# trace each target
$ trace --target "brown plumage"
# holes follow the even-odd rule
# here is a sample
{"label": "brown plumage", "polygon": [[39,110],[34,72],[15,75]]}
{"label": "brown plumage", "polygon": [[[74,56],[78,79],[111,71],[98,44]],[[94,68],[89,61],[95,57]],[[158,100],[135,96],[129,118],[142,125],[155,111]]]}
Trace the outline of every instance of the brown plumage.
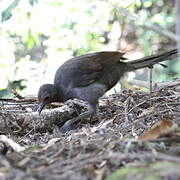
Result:
{"label": "brown plumage", "polygon": [[127,59],[123,57],[124,53],[118,52],[100,52],[88,54],[76,57],[71,59],[67,61],[61,66],[60,66],[56,72],[54,80],[54,84],[45,84],[40,87],[38,94],[38,98],[40,103],[38,110],[40,114],[46,104],[57,101],[62,102],[69,100],[67,99],[77,98],[88,102],[88,111],[75,118],[72,119],[66,122],[61,129],[62,133],[68,131],[72,128],[72,125],[81,119],[90,116],[92,117],[96,111],[96,107],[98,100],[103,94],[114,86],[124,74],[125,72],[134,70],[146,67],[150,67],[155,64],[159,62],[167,60],[167,58],[172,58],[174,55],[177,56],[177,50],[171,50],[171,51],[157,55],[147,57],[137,60],[129,61],[127,62],[123,60]]}

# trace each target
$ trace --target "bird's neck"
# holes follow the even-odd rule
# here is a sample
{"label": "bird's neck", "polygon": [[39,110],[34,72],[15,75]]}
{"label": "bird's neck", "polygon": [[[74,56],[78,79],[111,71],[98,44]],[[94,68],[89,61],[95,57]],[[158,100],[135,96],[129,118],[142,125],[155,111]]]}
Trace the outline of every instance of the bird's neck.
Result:
{"label": "bird's neck", "polygon": [[56,103],[57,101],[60,102],[64,102],[65,100],[63,96],[63,93],[62,92],[58,87],[54,86],[55,88],[56,93],[55,98]]}

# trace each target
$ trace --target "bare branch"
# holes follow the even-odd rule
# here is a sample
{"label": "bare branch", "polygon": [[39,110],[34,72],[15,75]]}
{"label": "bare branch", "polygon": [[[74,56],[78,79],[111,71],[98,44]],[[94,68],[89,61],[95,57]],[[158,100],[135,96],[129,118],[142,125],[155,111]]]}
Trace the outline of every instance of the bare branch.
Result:
{"label": "bare branch", "polygon": [[[138,22],[142,24],[142,26],[143,26],[156,32],[160,34],[169,38],[174,41],[178,41],[180,39],[179,36],[178,36],[172,32],[168,30],[163,28],[160,26],[156,24],[151,23],[147,21],[142,20],[139,16],[131,13],[127,10],[125,8],[119,7],[111,2],[107,1],[109,0],[103,0],[111,4],[114,8],[118,9],[123,16],[130,19],[132,21]],[[178,2],[179,4],[178,0],[176,0]]]}
{"label": "bare branch", "polygon": [[177,35],[170,31],[161,27],[158,25],[153,24],[147,21],[140,20],[142,19],[137,15],[131,13],[127,10],[121,7],[120,7],[118,8],[122,15],[128,17],[130,20],[142,23],[142,26],[146,26],[145,27],[154,31],[171,39],[175,41],[178,41],[179,37]]}

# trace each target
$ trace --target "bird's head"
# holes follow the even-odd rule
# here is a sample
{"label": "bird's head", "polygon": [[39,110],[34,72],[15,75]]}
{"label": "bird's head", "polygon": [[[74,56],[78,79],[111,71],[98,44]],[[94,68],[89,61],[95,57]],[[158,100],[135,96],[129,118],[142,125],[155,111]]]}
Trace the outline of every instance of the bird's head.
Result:
{"label": "bird's head", "polygon": [[42,85],[39,89],[38,96],[39,104],[40,102],[38,109],[39,115],[45,106],[46,105],[52,102],[54,102],[58,101],[58,92],[56,88],[53,84],[46,84]]}

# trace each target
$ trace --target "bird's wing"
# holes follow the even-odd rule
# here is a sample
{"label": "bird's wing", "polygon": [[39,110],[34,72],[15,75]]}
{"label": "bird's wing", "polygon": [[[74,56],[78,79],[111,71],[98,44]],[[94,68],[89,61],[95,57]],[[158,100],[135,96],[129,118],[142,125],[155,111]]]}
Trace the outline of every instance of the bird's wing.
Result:
{"label": "bird's wing", "polygon": [[125,53],[117,52],[109,52],[103,51],[105,52],[100,52],[88,54],[80,56],[73,58],[68,61],[62,66],[60,67],[63,72],[61,72],[61,75],[63,82],[64,85],[71,85],[71,87],[84,87],[98,80],[102,73],[104,69],[119,61]]}

